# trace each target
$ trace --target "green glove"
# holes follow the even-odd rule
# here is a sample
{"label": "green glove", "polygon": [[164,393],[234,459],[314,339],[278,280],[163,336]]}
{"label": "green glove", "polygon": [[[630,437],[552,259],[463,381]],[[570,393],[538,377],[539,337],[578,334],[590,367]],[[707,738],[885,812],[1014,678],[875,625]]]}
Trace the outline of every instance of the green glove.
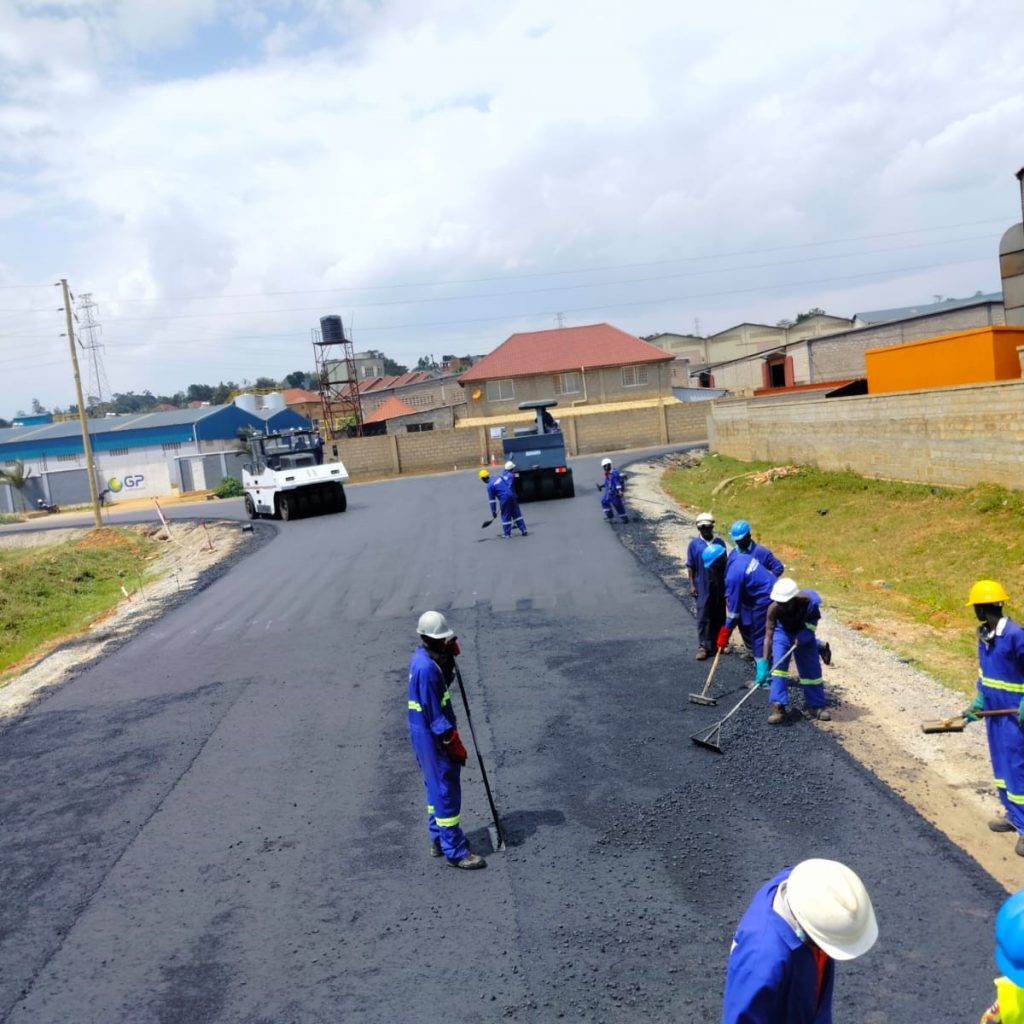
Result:
{"label": "green glove", "polygon": [[972,702],[963,713],[963,717],[969,722],[980,721],[979,716],[975,713],[984,710],[984,701],[983,696],[979,693],[974,698]]}
{"label": "green glove", "polygon": [[[757,685],[765,687],[769,685],[770,667],[770,663],[768,659],[759,657],[756,661],[756,677],[755,681]],[[1024,705],[1024,699],[1021,704]]]}

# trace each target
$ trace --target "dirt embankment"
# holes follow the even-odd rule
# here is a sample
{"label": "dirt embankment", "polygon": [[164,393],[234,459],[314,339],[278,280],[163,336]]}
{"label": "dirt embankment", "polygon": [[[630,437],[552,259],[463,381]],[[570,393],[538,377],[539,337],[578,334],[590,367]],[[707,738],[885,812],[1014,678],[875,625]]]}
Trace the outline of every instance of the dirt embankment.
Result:
{"label": "dirt embankment", "polygon": [[[963,695],[948,690],[931,677],[900,660],[900,655],[838,620],[825,595],[820,637],[831,642],[834,664],[825,670],[826,690],[833,707],[833,722],[813,724],[832,733],[848,751],[972,857],[1011,892],[1019,889],[1024,875],[1024,860],[1013,853],[1015,835],[989,832],[986,821],[1002,811],[994,790],[983,725],[976,723],[961,733],[923,735],[921,721],[948,718],[967,703]],[[696,533],[694,519],[699,510],[682,508],[662,490],[660,480],[666,464],[663,459],[629,465],[627,504],[653,528],[657,553],[647,562],[688,607],[692,607],[684,567],[686,545]],[[801,577],[798,559],[787,559],[787,571],[809,587],[815,583]],[[778,742],[785,742],[785,731],[779,731]]]}

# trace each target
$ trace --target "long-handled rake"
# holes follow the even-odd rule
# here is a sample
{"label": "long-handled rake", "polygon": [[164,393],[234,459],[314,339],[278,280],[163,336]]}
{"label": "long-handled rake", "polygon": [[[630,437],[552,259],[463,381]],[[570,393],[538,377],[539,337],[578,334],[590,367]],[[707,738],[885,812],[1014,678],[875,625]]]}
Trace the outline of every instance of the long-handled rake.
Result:
{"label": "long-handled rake", "polygon": [[[691,736],[691,741],[695,744],[720,754],[724,753],[720,745],[722,729],[724,725],[755,692],[761,688],[757,685],[753,685],[725,716],[709,729]],[[796,646],[795,642],[776,662],[772,667],[770,672],[776,668],[792,654]]]}
{"label": "long-handled rake", "polygon": [[500,851],[506,850],[506,840],[503,828],[501,824],[492,794],[488,778],[473,726],[464,684],[457,663],[455,663],[455,672],[472,740],[477,756],[487,798],[493,818],[497,840],[496,849]]}
{"label": "long-handled rake", "polygon": [[717,700],[708,696],[709,691],[722,653],[722,648],[717,648],[714,660],[703,689],[699,694],[691,692],[688,696],[688,700],[693,703],[708,706],[717,706]]}

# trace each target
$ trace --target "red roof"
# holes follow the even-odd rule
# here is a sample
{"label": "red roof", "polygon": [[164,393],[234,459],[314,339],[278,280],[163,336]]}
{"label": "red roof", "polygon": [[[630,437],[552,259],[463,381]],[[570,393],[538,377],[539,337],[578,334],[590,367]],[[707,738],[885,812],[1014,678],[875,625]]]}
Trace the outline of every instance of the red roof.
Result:
{"label": "red roof", "polygon": [[497,379],[609,366],[673,361],[674,356],[661,349],[606,323],[515,334],[457,378],[461,384]]}
{"label": "red roof", "polygon": [[316,402],[320,403],[320,397],[319,393],[300,388],[287,388],[282,391],[282,395],[285,405],[289,406]]}
{"label": "red roof", "polygon": [[384,401],[380,407],[364,419],[364,423],[368,424],[385,421],[394,418],[413,414],[418,411],[393,395]]}

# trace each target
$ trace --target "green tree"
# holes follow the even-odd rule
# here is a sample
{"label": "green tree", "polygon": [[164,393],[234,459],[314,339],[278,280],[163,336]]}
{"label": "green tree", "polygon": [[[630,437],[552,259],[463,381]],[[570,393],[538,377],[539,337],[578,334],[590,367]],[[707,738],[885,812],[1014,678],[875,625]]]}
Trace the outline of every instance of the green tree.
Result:
{"label": "green tree", "polygon": [[439,369],[439,365],[436,361],[432,354],[425,356],[421,356],[417,362],[416,369],[421,370],[435,370]]}
{"label": "green tree", "polygon": [[254,386],[257,390],[274,390],[279,388],[279,383],[275,379],[263,376],[261,376],[256,379]]}
{"label": "green tree", "polygon": [[0,468],[0,483],[13,488],[17,493],[23,510],[27,510],[27,503],[24,496],[24,489],[32,475],[32,470],[26,470],[22,460],[16,460],[12,468]]}
{"label": "green tree", "polygon": [[186,393],[186,398],[188,402],[197,401],[207,401],[212,402],[214,398],[214,387],[210,385],[200,384],[192,384],[188,386]]}
{"label": "green tree", "polygon": [[387,375],[399,376],[408,372],[408,367],[398,363],[380,351],[371,349],[367,351],[367,355],[373,358],[382,360],[384,372]]}
{"label": "green tree", "polygon": [[31,403],[32,413],[37,415],[46,412],[42,404],[38,398],[32,398]]}
{"label": "green tree", "polygon": [[307,389],[312,387],[313,375],[305,371],[294,371],[284,377],[283,383],[291,388],[300,388]]}
{"label": "green tree", "polygon": [[238,389],[238,385],[232,381],[225,382],[221,381],[217,387],[213,389],[213,395],[211,400],[213,404],[220,405],[226,404],[231,394]]}

